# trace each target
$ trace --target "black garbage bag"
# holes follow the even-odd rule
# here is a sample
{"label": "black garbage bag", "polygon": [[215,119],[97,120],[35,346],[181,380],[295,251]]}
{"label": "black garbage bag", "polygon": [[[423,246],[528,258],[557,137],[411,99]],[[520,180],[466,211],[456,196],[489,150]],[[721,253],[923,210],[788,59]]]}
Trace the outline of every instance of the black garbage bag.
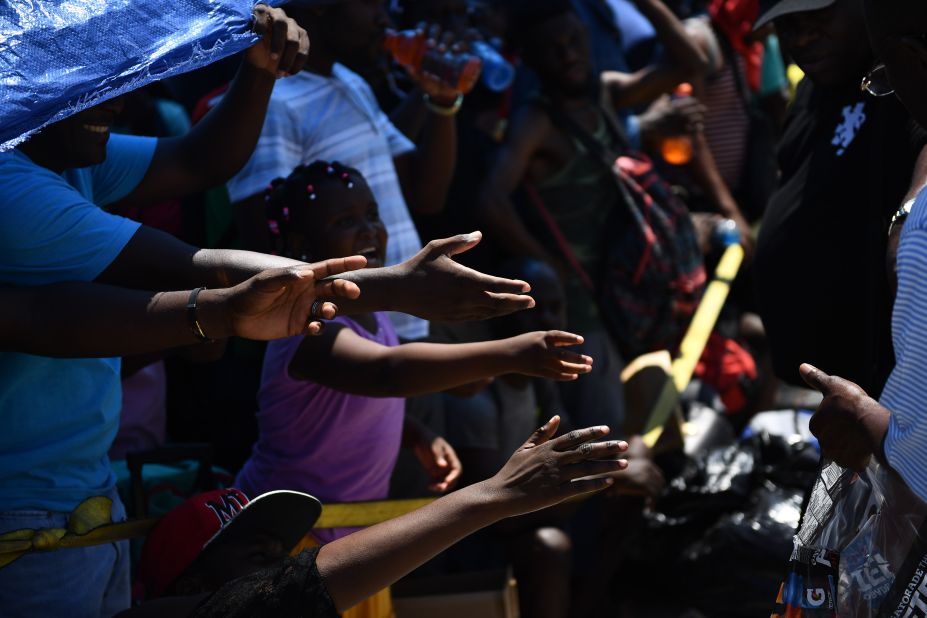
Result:
{"label": "black garbage bag", "polygon": [[752,617],[769,615],[771,601],[781,583],[783,560],[787,560],[800,519],[803,502],[816,477],[820,456],[813,447],[805,443],[791,444],[781,437],[760,434],[735,444],[715,449],[689,459],[679,475],[671,481],[647,518],[646,529],[621,575],[620,587],[635,594],[658,598],[667,594],[667,583],[672,582],[673,597],[711,617]]}

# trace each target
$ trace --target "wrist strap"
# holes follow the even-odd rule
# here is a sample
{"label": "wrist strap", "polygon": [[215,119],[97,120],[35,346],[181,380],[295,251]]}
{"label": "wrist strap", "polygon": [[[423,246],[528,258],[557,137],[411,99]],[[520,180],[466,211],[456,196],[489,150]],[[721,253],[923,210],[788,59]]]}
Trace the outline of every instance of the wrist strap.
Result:
{"label": "wrist strap", "polygon": [[464,97],[463,93],[459,94],[451,106],[447,107],[434,103],[429,95],[426,92],[423,96],[424,102],[428,110],[439,115],[448,117],[456,115],[462,107]]}
{"label": "wrist strap", "polygon": [[201,287],[192,290],[186,308],[188,321],[191,331],[200,342],[207,343],[212,343],[216,341],[206,336],[197,318],[197,300],[200,292],[206,289],[206,287]]}

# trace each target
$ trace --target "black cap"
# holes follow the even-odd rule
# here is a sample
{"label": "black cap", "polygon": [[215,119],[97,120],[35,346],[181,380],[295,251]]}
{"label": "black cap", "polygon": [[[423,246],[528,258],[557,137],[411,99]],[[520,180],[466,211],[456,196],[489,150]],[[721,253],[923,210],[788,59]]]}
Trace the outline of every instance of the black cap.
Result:
{"label": "black cap", "polygon": [[818,10],[830,7],[838,0],[780,0],[777,2],[768,2],[764,4],[770,5],[758,19],[754,27],[756,29],[761,28],[776,19],[789,14]]}

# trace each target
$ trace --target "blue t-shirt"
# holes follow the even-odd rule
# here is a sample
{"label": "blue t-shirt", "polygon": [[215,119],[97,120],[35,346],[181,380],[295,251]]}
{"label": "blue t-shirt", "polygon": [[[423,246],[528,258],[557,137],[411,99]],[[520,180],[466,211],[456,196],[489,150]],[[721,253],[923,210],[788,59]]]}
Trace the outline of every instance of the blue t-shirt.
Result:
{"label": "blue t-shirt", "polygon": [[[0,511],[34,509],[69,512],[86,497],[104,494],[114,487],[115,481],[106,455],[117,430],[121,404],[120,359],[57,359],[0,351]],[[106,163],[93,167],[67,171],[61,175],[37,165],[19,151],[0,153],[0,280],[0,284],[28,286],[70,281],[93,281],[109,266],[140,227],[138,223],[105,212],[100,208],[127,196],[139,183],[149,167],[157,139],[111,135]]]}

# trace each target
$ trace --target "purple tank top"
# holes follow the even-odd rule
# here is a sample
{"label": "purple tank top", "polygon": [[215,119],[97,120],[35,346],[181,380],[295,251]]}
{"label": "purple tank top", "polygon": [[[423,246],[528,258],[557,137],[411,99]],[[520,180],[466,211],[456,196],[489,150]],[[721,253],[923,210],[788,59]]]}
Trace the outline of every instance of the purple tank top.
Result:
{"label": "purple tank top", "polygon": [[[289,376],[288,367],[302,340],[302,336],[271,342],[268,346],[264,361],[261,385],[258,396],[259,409],[257,416],[259,435],[251,456],[239,474],[236,483],[249,497],[256,497],[269,491],[286,489],[306,492],[327,503],[386,499],[389,483],[401,444],[404,416],[404,398],[375,398],[344,393],[312,382],[295,380]],[[390,347],[399,345],[398,338],[386,314],[374,313],[379,331],[374,336],[351,319],[342,317],[335,320],[365,339]],[[329,542],[355,529],[315,530],[314,535],[322,542]]]}

